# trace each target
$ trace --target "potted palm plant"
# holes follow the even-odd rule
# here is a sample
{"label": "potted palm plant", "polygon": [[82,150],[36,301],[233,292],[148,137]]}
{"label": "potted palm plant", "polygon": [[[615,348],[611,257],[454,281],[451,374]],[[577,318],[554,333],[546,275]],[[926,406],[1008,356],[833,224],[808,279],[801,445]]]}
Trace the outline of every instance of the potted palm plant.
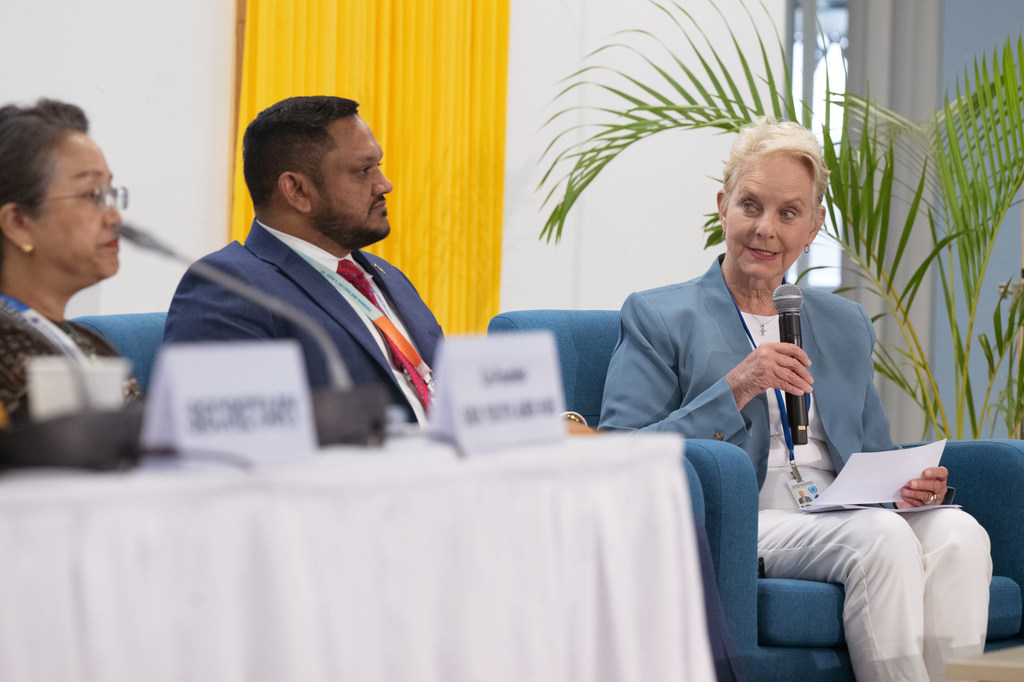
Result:
{"label": "potted palm plant", "polygon": [[[1024,180],[1024,44],[1018,35],[965,71],[939,110],[923,121],[911,121],[863,96],[828,91],[824,119],[816,124],[832,174],[825,201],[828,215],[824,231],[840,245],[857,279],[852,285],[870,292],[899,329],[899,341],[877,344],[875,370],[906,392],[926,415],[926,430],[936,437],[957,438],[985,436],[1000,416],[1011,434],[1019,433],[1024,415],[1024,378],[1019,334],[1024,325],[1024,306],[1020,286],[1008,281],[993,315],[991,333],[979,331],[982,286],[1004,216],[1019,198]],[[541,182],[549,212],[541,237],[557,241],[573,205],[603,168],[629,147],[663,131],[711,128],[731,133],[763,114],[811,125],[811,104],[795,99],[785,51],[777,30],[770,38],[748,10],[758,38],[746,51],[734,37],[724,50],[709,42],[691,15],[681,5],[652,2],[666,16],[667,37],[640,30],[625,31],[590,56],[559,97],[569,100],[578,88],[598,88],[604,103],[593,111],[595,122],[577,142],[564,131],[556,135],[548,149],[548,168]],[[909,315],[929,272],[938,279],[955,356],[954,386],[950,392],[939,385],[919,329]],[[607,50],[627,50],[641,57],[634,73],[601,66],[601,57]],[[704,224],[708,247],[722,241],[716,214]],[[910,237],[923,229],[930,237],[930,250],[907,249]],[[984,356],[985,376],[970,375],[971,355]],[[684,58],[671,45],[689,46],[693,56]],[[573,107],[567,106],[548,123],[553,126]]]}

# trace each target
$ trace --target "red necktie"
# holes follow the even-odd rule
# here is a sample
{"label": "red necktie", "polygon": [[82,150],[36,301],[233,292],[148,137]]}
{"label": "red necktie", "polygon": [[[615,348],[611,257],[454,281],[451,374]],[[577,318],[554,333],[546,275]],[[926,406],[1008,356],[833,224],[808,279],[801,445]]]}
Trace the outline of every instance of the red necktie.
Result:
{"label": "red necktie", "polygon": [[[425,382],[413,364],[386,333],[383,336],[392,358],[396,365],[401,368],[411,381],[424,406],[429,408],[430,404],[429,390]],[[340,260],[336,271],[360,292],[369,301],[380,310],[380,306],[366,276],[355,264],[348,260]]]}

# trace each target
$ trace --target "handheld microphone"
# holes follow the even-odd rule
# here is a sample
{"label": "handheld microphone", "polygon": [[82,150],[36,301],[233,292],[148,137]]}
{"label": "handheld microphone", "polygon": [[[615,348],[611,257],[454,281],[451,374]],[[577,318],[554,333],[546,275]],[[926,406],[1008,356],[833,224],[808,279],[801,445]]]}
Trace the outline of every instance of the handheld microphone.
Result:
{"label": "handheld microphone", "polygon": [[382,442],[386,424],[385,414],[388,401],[387,390],[379,384],[365,384],[355,385],[337,347],[323,328],[307,313],[265,291],[257,289],[234,276],[202,261],[191,261],[136,226],[120,223],[119,235],[141,248],[153,251],[189,266],[193,273],[216,284],[246,300],[287,320],[303,330],[314,340],[324,357],[331,380],[331,388],[312,391],[314,416],[321,445],[337,443],[374,444]]}
{"label": "handheld microphone", "polygon": [[[773,296],[773,304],[779,316],[778,321],[780,333],[780,341],[802,347],[800,316],[799,311],[802,305],[802,293],[797,285],[785,283],[775,289]],[[785,403],[793,444],[807,444],[808,411],[806,397],[786,393]]]}

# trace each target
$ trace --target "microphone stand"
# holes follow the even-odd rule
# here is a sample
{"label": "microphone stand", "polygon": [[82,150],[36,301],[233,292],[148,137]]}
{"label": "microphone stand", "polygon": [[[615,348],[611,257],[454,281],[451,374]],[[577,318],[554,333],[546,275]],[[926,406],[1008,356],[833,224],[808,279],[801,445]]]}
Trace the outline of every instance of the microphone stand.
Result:
{"label": "microphone stand", "polygon": [[141,401],[115,410],[96,410],[86,407],[81,412],[16,426],[0,430],[0,469],[47,467],[78,468],[105,471],[129,469],[137,464],[141,455],[139,443],[143,411]]}
{"label": "microphone stand", "polygon": [[141,248],[153,251],[188,266],[193,273],[218,285],[246,300],[291,322],[310,335],[324,356],[332,386],[312,391],[313,410],[320,445],[341,444],[376,445],[382,443],[386,427],[386,414],[389,398],[386,388],[379,384],[354,384],[337,347],[323,328],[307,313],[265,291],[259,290],[230,274],[202,261],[191,261],[137,227],[122,222],[119,229],[121,236]]}

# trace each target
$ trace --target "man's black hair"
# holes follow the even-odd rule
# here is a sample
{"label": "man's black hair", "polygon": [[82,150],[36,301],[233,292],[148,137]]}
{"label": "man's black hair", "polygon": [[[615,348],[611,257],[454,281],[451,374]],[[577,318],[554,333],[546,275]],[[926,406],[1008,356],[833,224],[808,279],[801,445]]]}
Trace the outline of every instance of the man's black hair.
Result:
{"label": "man's black hair", "polygon": [[300,172],[310,177],[319,188],[323,186],[322,163],[327,153],[334,149],[335,143],[326,128],[337,120],[356,115],[359,104],[353,100],[330,96],[289,97],[261,111],[246,129],[243,139],[243,170],[246,183],[255,208],[259,209],[267,204],[282,173],[289,172]]}

